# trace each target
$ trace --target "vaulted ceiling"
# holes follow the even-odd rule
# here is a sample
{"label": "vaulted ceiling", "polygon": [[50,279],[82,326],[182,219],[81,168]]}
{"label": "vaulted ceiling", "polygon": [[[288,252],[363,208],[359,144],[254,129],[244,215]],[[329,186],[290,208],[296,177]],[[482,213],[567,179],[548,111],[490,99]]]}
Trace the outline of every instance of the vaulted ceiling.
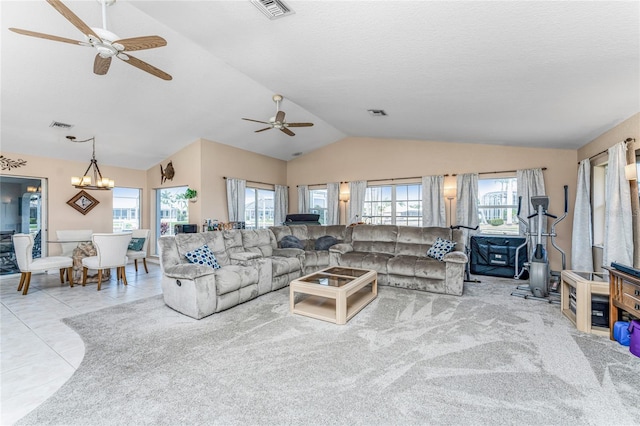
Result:
{"label": "vaulted ceiling", "polygon": [[[463,142],[576,149],[640,110],[640,3],[636,1],[589,2],[549,1],[286,1],[295,14],[269,21],[250,1],[118,1],[107,9],[108,29],[123,38],[157,34],[167,40],[168,46],[135,52],[135,56],[174,76],[166,82],[115,58],[106,76],[93,74],[94,49],[21,35],[7,30],[13,27],[84,41],[82,33],[45,1],[0,1],[1,28],[1,144],[4,151],[86,161],[91,149],[87,144],[72,144],[64,137],[71,134],[82,140],[95,136],[99,162],[145,170],[200,137],[285,160],[350,136]],[[277,110],[271,96],[277,93],[285,96],[280,108],[287,113],[287,121],[316,123],[313,127],[295,128],[295,138],[274,129],[255,134],[264,125],[240,120],[244,117],[267,121]],[[98,1],[63,1],[66,6],[91,27],[102,27],[102,9]],[[52,121],[74,124],[72,129],[50,128]],[[372,117],[367,109],[384,109],[386,117]]]}

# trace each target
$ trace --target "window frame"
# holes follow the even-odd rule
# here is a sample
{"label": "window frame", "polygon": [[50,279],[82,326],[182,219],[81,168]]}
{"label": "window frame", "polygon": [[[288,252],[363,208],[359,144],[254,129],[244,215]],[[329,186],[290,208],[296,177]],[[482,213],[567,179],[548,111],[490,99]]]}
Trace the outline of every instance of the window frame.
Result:
{"label": "window frame", "polygon": [[[262,188],[251,186],[245,186],[245,213],[244,220],[246,229],[263,229],[275,225],[275,188],[272,189]],[[270,220],[266,219],[261,221],[259,207],[261,198],[260,197],[260,193],[262,190],[271,194],[271,205],[270,210],[266,203],[262,213],[266,213],[265,217],[270,213]],[[253,191],[253,201],[255,208],[251,211],[247,208],[249,197],[249,191]],[[264,200],[268,200],[268,198],[263,198]]]}
{"label": "window frame", "polygon": [[[142,225],[141,221],[142,215],[142,188],[128,187],[117,187],[113,189],[112,198],[112,228],[113,232],[122,232],[140,229]],[[136,200],[136,207],[132,209],[125,207],[117,206],[116,199],[132,199]],[[117,190],[126,190],[137,191],[137,197],[133,197],[117,196]],[[131,222],[133,221],[137,222],[129,227],[126,226],[127,222]],[[123,222],[122,226],[116,226],[116,222]],[[133,211],[136,217],[132,217],[131,212]],[[120,213],[119,214],[116,220],[116,212]],[[121,213],[127,213],[124,215]]]}
{"label": "window frame", "polygon": [[[365,199],[363,205],[363,216],[362,220],[367,223],[376,224],[385,224],[403,226],[422,226],[422,187],[421,183],[409,183],[368,185],[365,194]],[[406,215],[398,214],[398,208],[400,203],[407,203]],[[414,215],[407,214],[411,209],[410,203],[418,203],[419,207]],[[398,193],[399,188],[406,188],[407,197],[399,200]],[[410,198],[410,187],[417,187],[413,189],[417,192],[417,199]],[[380,214],[376,215],[370,214],[376,209],[382,213],[390,208],[389,214]],[[385,190],[389,192],[391,198],[385,201]],[[373,190],[378,190],[380,194],[374,197]],[[398,222],[404,218],[404,224]]]}
{"label": "window frame", "polygon": [[[518,197],[517,176],[515,175],[496,176],[483,178],[479,177],[478,182],[478,211],[479,233],[482,235],[501,235],[516,236],[520,235],[519,222],[517,215],[518,203]],[[500,190],[489,191],[481,195],[481,182],[487,182],[494,181],[494,183],[503,186]],[[505,200],[505,204],[486,204],[486,196],[500,197],[500,201]],[[495,219],[502,219],[503,223],[499,225],[492,225],[489,221]],[[509,191],[512,195],[512,203],[508,203],[509,199]],[[489,219],[487,216],[488,211],[494,211]],[[505,190],[502,183],[506,183],[506,189]],[[484,197],[485,204],[482,203]],[[511,214],[508,213],[511,208]]]}

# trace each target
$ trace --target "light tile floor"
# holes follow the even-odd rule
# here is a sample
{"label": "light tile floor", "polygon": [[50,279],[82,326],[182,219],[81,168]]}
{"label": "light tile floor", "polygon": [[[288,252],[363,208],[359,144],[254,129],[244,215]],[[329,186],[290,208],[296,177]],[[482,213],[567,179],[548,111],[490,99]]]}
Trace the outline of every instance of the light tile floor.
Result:
{"label": "light tile floor", "polygon": [[95,282],[83,286],[77,283],[73,288],[60,284],[58,272],[47,274],[33,275],[27,296],[17,291],[20,274],[0,277],[0,425],[11,425],[42,403],[55,392],[71,377],[82,361],[85,349],[82,339],[73,331],[61,322],[62,318],[73,316],[128,302],[161,294],[161,271],[158,265],[148,262],[149,274],[145,273],[141,262],[137,274],[132,264],[126,268],[128,286],[115,282],[115,269],[112,273],[110,281],[102,283],[101,291],[97,291]]}

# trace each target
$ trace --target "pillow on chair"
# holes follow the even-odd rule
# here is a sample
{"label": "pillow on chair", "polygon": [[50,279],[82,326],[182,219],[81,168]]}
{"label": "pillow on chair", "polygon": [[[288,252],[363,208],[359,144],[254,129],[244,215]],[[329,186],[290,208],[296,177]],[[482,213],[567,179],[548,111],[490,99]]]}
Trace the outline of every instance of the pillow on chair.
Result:
{"label": "pillow on chair", "polygon": [[211,267],[215,269],[219,269],[220,267],[216,259],[214,254],[207,245],[203,246],[185,254],[185,256],[189,261],[190,263],[199,264]]}
{"label": "pillow on chair", "polygon": [[281,241],[280,242],[280,247],[283,248],[293,248],[304,249],[304,245],[299,238],[296,237],[291,235],[286,235],[288,236],[283,237]]}
{"label": "pillow on chair", "polygon": [[435,259],[443,262],[444,255],[448,253],[453,249],[456,244],[455,242],[444,239],[438,237],[435,242],[432,246],[427,252],[427,256]]}
{"label": "pillow on chair", "polygon": [[145,239],[146,238],[132,238],[129,244],[128,249],[128,250],[137,251],[141,251],[144,245]]}

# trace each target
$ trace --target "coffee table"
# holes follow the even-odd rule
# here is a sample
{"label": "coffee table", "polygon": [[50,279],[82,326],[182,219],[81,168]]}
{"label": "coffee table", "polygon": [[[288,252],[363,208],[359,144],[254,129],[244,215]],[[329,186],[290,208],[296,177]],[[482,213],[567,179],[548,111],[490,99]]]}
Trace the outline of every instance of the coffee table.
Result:
{"label": "coffee table", "polygon": [[377,271],[346,267],[330,267],[294,280],[290,284],[290,309],[292,313],[339,324],[344,324],[369,303],[377,297]]}

